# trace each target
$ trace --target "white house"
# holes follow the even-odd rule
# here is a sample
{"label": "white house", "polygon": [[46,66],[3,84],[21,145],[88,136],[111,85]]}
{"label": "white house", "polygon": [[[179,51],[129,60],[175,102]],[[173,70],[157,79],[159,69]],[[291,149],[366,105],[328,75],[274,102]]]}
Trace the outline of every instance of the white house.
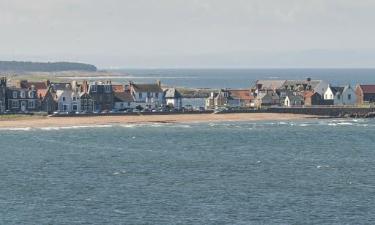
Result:
{"label": "white house", "polygon": [[173,108],[177,109],[181,109],[182,107],[182,95],[174,88],[169,88],[164,90],[164,95],[167,107],[168,105],[173,107]]}
{"label": "white house", "polygon": [[302,106],[303,104],[303,97],[298,95],[287,95],[285,98],[284,102],[284,106],[290,107],[295,106]]}
{"label": "white house", "polygon": [[343,87],[335,87],[329,86],[323,96],[325,100],[333,100],[333,104],[336,105],[355,105],[356,103],[356,95],[355,90],[349,85],[347,85]]}
{"label": "white house", "polygon": [[65,87],[60,88],[56,90],[56,95],[57,109],[60,112],[79,112],[81,111],[81,107],[80,94],[78,87],[73,83],[73,88],[71,84],[66,84]]}
{"label": "white house", "polygon": [[131,81],[129,85],[130,89],[130,92],[134,99],[136,105],[138,106],[138,105],[144,108],[153,109],[163,105],[164,101],[164,93],[161,87],[161,83],[158,81],[157,83],[151,84],[136,84],[132,82]]}

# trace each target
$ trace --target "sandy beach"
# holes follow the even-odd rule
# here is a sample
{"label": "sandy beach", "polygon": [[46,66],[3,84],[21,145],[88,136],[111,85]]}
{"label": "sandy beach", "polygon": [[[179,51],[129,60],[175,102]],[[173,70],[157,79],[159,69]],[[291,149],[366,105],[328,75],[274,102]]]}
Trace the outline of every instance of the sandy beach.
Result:
{"label": "sandy beach", "polygon": [[68,126],[91,125],[119,124],[138,123],[185,123],[208,122],[233,121],[268,121],[272,120],[281,121],[302,120],[306,119],[317,118],[316,116],[293,114],[256,113],[235,113],[231,114],[194,114],[172,115],[143,115],[131,116],[127,115],[121,116],[105,116],[83,117],[37,117],[33,116],[13,119],[9,119],[0,121],[0,128],[12,128],[29,127],[33,128],[44,127],[61,127]]}

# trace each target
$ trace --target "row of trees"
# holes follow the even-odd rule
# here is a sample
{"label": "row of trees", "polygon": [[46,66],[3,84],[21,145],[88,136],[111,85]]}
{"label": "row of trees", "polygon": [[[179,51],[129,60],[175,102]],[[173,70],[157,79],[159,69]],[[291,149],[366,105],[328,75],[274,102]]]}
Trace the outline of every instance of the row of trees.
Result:
{"label": "row of trees", "polygon": [[11,71],[34,72],[48,72],[71,71],[91,71],[89,72],[97,71],[97,68],[93,65],[81,63],[65,62],[49,62],[45,63],[37,62],[29,62],[7,61],[0,61],[0,71]]}

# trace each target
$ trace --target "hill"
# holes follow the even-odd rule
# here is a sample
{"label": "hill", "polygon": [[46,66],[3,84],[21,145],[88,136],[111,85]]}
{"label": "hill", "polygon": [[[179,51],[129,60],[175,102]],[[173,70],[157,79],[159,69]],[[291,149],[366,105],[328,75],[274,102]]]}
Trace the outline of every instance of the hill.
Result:
{"label": "hill", "polygon": [[48,72],[71,71],[88,71],[92,72],[97,71],[97,68],[93,65],[81,63],[69,62],[30,62],[10,61],[0,61],[0,71],[4,71],[27,72]]}

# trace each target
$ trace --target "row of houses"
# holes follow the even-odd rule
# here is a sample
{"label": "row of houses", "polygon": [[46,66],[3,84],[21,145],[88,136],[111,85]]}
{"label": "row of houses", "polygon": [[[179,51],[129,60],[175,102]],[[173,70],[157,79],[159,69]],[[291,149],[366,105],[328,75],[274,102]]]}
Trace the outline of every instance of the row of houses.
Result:
{"label": "row of houses", "polygon": [[206,109],[213,109],[223,107],[250,107],[257,108],[274,106],[283,107],[305,107],[334,105],[339,106],[355,106],[367,104],[375,102],[375,85],[357,85],[354,89],[351,85],[339,86],[331,86],[328,82],[321,80],[313,80],[309,78],[305,80],[258,80],[251,88],[241,90],[223,89],[215,93],[212,93],[206,100]]}
{"label": "row of houses", "polygon": [[15,113],[20,112],[28,112],[41,111],[49,113],[57,112],[76,113],[80,112],[113,111],[113,110],[120,111],[130,109],[143,109],[147,110],[158,109],[162,107],[166,107],[180,109],[182,106],[181,94],[174,88],[165,88],[163,89],[160,82],[149,84],[138,84],[131,82],[124,84],[114,84],[110,81],[98,82],[92,82],[84,81],[80,83],[75,81],[71,82],[52,82],[48,81],[42,82],[31,82],[24,80],[13,81],[8,83],[6,78],[0,78],[0,113],[9,112]]}

